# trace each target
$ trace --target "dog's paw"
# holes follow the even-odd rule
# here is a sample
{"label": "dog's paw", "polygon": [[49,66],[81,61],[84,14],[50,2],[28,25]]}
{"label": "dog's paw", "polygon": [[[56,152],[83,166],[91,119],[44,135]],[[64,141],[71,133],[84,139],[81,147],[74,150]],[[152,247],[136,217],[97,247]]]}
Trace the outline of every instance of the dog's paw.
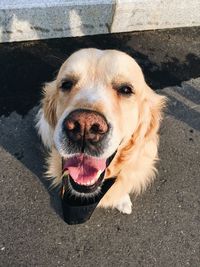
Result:
{"label": "dog's paw", "polygon": [[125,194],[127,195],[123,196],[115,207],[121,212],[125,214],[131,214],[132,210],[132,202],[131,202],[129,194]]}

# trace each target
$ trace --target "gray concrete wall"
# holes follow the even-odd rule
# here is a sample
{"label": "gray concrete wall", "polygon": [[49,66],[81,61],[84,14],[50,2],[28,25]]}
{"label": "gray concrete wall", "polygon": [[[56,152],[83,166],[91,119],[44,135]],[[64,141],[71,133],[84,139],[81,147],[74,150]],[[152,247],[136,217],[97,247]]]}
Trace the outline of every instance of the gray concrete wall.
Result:
{"label": "gray concrete wall", "polygon": [[26,0],[0,0],[0,42],[6,42],[43,39],[78,36],[117,32],[125,32],[139,30],[161,29],[165,28],[184,27],[196,26],[200,25],[200,0],[139,0],[80,0],[76,1],[66,0],[45,0],[41,1],[37,0],[32,1]]}

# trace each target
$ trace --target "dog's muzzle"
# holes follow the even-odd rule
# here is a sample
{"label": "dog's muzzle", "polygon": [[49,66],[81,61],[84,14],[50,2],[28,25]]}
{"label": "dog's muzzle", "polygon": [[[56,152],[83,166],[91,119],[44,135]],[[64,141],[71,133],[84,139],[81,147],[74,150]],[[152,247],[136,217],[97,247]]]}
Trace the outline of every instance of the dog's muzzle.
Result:
{"label": "dog's muzzle", "polygon": [[103,196],[114,182],[115,179],[104,180],[105,173],[108,166],[114,157],[116,152],[108,158],[103,158],[104,152],[108,146],[109,135],[111,132],[111,127],[104,116],[104,115],[96,111],[84,109],[77,109],[68,114],[68,115],[63,121],[63,129],[61,137],[64,148],[69,156],[63,159],[62,165],[63,175],[63,184],[61,192],[64,220],[69,224],[73,224],[82,223],[89,219],[93,211]]}

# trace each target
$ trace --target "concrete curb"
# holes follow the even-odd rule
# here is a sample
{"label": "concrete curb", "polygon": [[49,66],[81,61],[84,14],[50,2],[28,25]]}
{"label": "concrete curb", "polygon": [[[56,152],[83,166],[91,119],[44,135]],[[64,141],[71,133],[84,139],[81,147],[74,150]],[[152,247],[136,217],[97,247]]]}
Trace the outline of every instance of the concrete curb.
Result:
{"label": "concrete curb", "polygon": [[31,2],[24,0],[1,0],[0,5],[0,42],[7,42],[33,40],[54,38],[80,36],[98,34],[117,32],[123,32],[143,30],[196,26],[200,25],[200,1],[198,0],[183,0],[131,0],[72,0],[47,0],[43,1],[35,0]]}

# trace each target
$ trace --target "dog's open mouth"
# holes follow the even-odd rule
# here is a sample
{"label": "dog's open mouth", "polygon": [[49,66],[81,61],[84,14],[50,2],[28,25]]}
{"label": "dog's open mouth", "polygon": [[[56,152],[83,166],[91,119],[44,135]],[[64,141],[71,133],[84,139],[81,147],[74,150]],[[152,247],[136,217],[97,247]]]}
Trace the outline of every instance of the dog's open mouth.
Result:
{"label": "dog's open mouth", "polygon": [[106,168],[109,164],[113,157],[115,153],[112,156],[107,159],[98,158],[89,156],[84,154],[79,154],[74,156],[67,159],[63,159],[63,172],[67,171],[69,178],[69,182],[74,190],[80,193],[91,193],[97,190],[97,188],[101,186],[105,173]]}

